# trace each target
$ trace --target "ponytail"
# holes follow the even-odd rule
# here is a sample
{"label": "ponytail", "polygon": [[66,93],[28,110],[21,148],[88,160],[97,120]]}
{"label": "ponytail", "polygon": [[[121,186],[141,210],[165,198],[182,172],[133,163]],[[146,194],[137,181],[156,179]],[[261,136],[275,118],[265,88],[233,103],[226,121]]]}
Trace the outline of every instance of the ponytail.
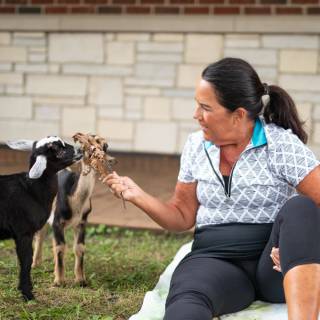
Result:
{"label": "ponytail", "polygon": [[294,134],[296,134],[303,143],[307,143],[308,137],[306,132],[303,127],[304,123],[299,118],[298,114],[297,109],[294,102],[287,92],[281,88],[271,84],[268,88],[268,93],[270,98],[268,102],[264,108],[263,115],[267,123],[274,123],[279,126],[285,129],[291,129]]}

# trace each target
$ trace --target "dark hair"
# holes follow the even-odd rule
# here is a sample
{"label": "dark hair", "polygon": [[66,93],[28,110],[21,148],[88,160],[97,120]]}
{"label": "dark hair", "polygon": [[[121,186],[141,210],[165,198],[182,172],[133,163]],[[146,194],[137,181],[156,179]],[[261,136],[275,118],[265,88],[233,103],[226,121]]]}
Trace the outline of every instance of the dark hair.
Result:
{"label": "dark hair", "polygon": [[[258,115],[263,114],[266,122],[275,124],[286,129],[291,129],[299,138],[302,142],[306,143],[308,138],[307,134],[303,128],[303,123],[299,118],[296,106],[292,99],[286,91],[278,86],[274,85],[269,86],[261,81],[258,75],[251,65],[242,59],[234,58],[224,58],[206,67],[202,74],[202,78],[210,83],[214,90],[220,104],[232,112],[241,107],[245,108],[248,112],[250,118],[254,120]],[[268,94],[270,98],[265,107],[262,100],[262,96]]]}

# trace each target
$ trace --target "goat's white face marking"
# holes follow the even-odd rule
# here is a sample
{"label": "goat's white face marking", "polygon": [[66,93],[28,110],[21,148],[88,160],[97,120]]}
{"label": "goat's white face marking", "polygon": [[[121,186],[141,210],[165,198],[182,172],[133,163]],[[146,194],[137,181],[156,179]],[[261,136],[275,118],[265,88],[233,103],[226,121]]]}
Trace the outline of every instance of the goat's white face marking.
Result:
{"label": "goat's white face marking", "polygon": [[51,137],[47,137],[40,140],[36,143],[36,148],[38,148],[50,143],[54,142],[59,141],[63,144],[64,147],[65,145],[64,141],[59,137],[57,136],[49,136]]}
{"label": "goat's white face marking", "polygon": [[47,164],[47,158],[43,155],[38,155],[36,159],[36,161],[32,167],[29,172],[29,178],[34,179],[40,178],[42,174],[46,168]]}

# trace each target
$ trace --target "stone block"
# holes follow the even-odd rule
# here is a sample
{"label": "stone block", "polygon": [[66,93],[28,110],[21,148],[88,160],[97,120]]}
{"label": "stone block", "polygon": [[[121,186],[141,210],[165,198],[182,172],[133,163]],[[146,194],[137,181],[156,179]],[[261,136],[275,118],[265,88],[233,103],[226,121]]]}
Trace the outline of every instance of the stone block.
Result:
{"label": "stone block", "polygon": [[141,120],[142,118],[142,112],[139,110],[126,110],[125,113],[125,119],[130,120]]}
{"label": "stone block", "polygon": [[91,107],[63,107],[62,110],[62,118],[61,116],[62,125],[61,132],[64,137],[72,137],[76,132],[91,133],[95,133],[96,125],[96,113],[95,108]]}
{"label": "stone block", "polygon": [[129,152],[133,150],[132,141],[121,141],[112,139],[108,139],[108,141],[109,149],[111,153],[116,151]]}
{"label": "stone block", "polygon": [[161,62],[170,63],[181,63],[183,60],[182,54],[172,53],[173,54],[159,53],[152,53],[154,54],[146,53],[141,53],[137,55],[137,61],[140,62],[158,62],[163,63]]}
{"label": "stone block", "polygon": [[79,62],[98,63],[102,63],[104,58],[103,39],[102,34],[78,33],[61,33],[57,34],[53,33],[49,35],[49,62]]}
{"label": "stone block", "polygon": [[0,51],[0,62],[23,62],[27,61],[27,49],[22,47],[6,46],[1,46]]}
{"label": "stone block", "polygon": [[277,60],[277,50],[269,49],[251,49],[237,48],[239,49],[232,48],[229,48],[225,49],[225,56],[239,58],[243,59],[251,64],[255,66],[276,66],[278,61]]}
{"label": "stone block", "polygon": [[216,61],[222,58],[223,50],[223,35],[212,35],[194,34],[190,34],[186,36],[185,63],[202,64],[208,64]]}
{"label": "stone block", "polygon": [[151,37],[151,34],[149,33],[118,33],[117,36],[117,40],[122,41],[134,41],[136,42],[141,41],[149,41]]}
{"label": "stone block", "polygon": [[106,45],[107,59],[107,63],[111,65],[129,65],[134,64],[135,60],[134,43],[130,42],[108,42]]}
{"label": "stone block", "polygon": [[9,45],[11,40],[11,36],[9,32],[0,32],[0,45]]}
{"label": "stone block", "polygon": [[303,102],[315,103],[319,103],[320,99],[320,91],[319,93],[315,92],[297,91],[290,91],[290,94],[294,101],[298,103],[300,102],[305,103]]}
{"label": "stone block", "polygon": [[0,63],[0,70],[1,72],[6,71],[11,71],[12,69],[12,65],[14,64],[8,63]]}
{"label": "stone block", "polygon": [[320,122],[316,122],[314,126],[313,133],[313,137],[312,141],[317,144],[320,144]]}
{"label": "stone block", "polygon": [[287,90],[308,91],[312,91],[320,93],[320,75],[280,75],[279,78],[279,82],[280,86]]}
{"label": "stone block", "polygon": [[131,140],[133,139],[133,135],[134,127],[133,122],[124,120],[105,120],[99,119],[98,122],[98,134],[104,136],[109,142],[110,138],[112,140]]}
{"label": "stone block", "polygon": [[120,106],[119,105],[117,106],[98,106],[98,118],[115,119],[119,119],[123,118],[124,113],[124,109]]}
{"label": "stone block", "polygon": [[135,76],[136,76],[140,78],[163,79],[167,79],[174,78],[176,73],[175,71],[175,67],[173,64],[157,63],[139,63],[135,65]]}
{"label": "stone block", "polygon": [[48,65],[46,64],[21,64],[17,63],[15,66],[15,71],[19,72],[30,73],[44,73],[48,72]]}
{"label": "stone block", "polygon": [[62,106],[83,106],[85,102],[84,101],[84,97],[81,98],[77,97],[47,97],[35,96],[37,97],[33,97],[33,103],[37,105],[48,105],[53,106],[51,105]]}
{"label": "stone block", "polygon": [[178,87],[181,88],[195,88],[197,83],[201,77],[201,74],[204,69],[204,65],[198,65],[184,64],[178,66]]}
{"label": "stone block", "polygon": [[32,139],[36,140],[40,139],[49,135],[59,135],[59,126],[58,122],[30,121],[24,121],[26,120],[18,121],[10,121],[6,120],[4,121],[0,121],[0,140],[3,142],[7,140],[16,139]]}
{"label": "stone block", "polygon": [[184,35],[180,33],[155,33],[153,36],[153,41],[160,42],[183,42],[184,38]]}
{"label": "stone block", "polygon": [[310,103],[298,103],[297,106],[298,113],[301,120],[305,122],[305,128],[308,134],[310,135],[312,127],[312,104]]}
{"label": "stone block", "polygon": [[279,48],[288,49],[292,48],[299,49],[318,49],[319,45],[319,41],[318,36],[314,35],[262,35],[261,39],[262,43],[262,46],[268,48]]}
{"label": "stone block", "polygon": [[8,73],[0,73],[0,85],[22,85],[23,83],[23,78],[22,74]]}
{"label": "stone block", "polygon": [[143,52],[162,53],[178,53],[183,52],[183,44],[181,43],[160,42],[140,42],[142,43],[138,43],[137,48],[138,52]]}
{"label": "stone block", "polygon": [[115,39],[115,34],[113,33],[108,33],[104,35],[105,41],[114,41]]}
{"label": "stone block", "polygon": [[40,53],[44,54],[47,53],[48,49],[48,47],[46,46],[38,46],[36,47],[32,47],[28,48],[28,52],[31,53],[36,53],[40,54]]}
{"label": "stone block", "polygon": [[187,98],[174,98],[173,101],[172,113],[174,121],[175,120],[192,120],[195,109],[196,103],[193,98],[185,99]]}
{"label": "stone block", "polygon": [[162,97],[146,97],[144,103],[144,118],[150,120],[150,119],[159,120],[168,120],[170,119],[171,111],[171,103],[170,99]]}
{"label": "stone block", "polygon": [[318,50],[288,50],[280,50],[280,62],[279,67],[281,72],[294,73],[313,73],[313,74],[317,73],[318,65]]}
{"label": "stone block", "polygon": [[26,32],[22,33],[18,32],[20,33],[14,33],[13,38],[13,44],[17,46],[24,46],[29,47],[36,46],[34,47],[41,46],[45,46],[46,44],[46,40],[45,33],[30,33]]}
{"label": "stone block", "polygon": [[313,111],[312,118],[317,121],[320,121],[320,104],[314,106]]}
{"label": "stone block", "polygon": [[138,96],[127,96],[125,99],[125,108],[126,110],[137,111],[142,109],[142,98]]}
{"label": "stone block", "polygon": [[183,150],[185,144],[189,135],[192,132],[189,132],[185,130],[181,130],[179,131],[178,140],[178,153],[181,154]]}
{"label": "stone block", "polygon": [[31,98],[27,97],[13,97],[3,96],[5,97],[0,97],[0,118],[26,119],[31,119],[32,117],[32,102]]}
{"label": "stone block", "polygon": [[320,145],[310,144],[309,146],[310,148],[313,152],[317,158],[318,159],[320,159]]}
{"label": "stone block", "polygon": [[134,77],[132,78],[131,77],[125,79],[125,85],[127,86],[131,86],[156,87],[166,88],[167,87],[172,87],[174,84],[174,79],[155,79],[149,78],[151,79],[135,78]]}
{"label": "stone block", "polygon": [[95,75],[102,76],[100,75],[113,76],[125,76],[132,75],[133,73],[133,67],[125,66],[116,66],[114,65],[110,66],[102,65],[94,64],[96,65],[90,64],[64,64],[62,68],[62,72],[65,74],[86,75]]}
{"label": "stone block", "polygon": [[49,63],[48,68],[49,73],[54,74],[56,74],[60,72],[60,64],[50,64]]}
{"label": "stone block", "polygon": [[125,87],[124,91],[126,95],[139,96],[159,96],[161,92],[161,91],[159,88],[155,87],[137,87],[133,85],[134,86],[129,87]]}
{"label": "stone block", "polygon": [[61,76],[55,75],[27,75],[27,81],[26,90],[28,94],[46,95],[69,96],[75,96],[77,97],[86,95],[87,79],[84,77]]}
{"label": "stone block", "polygon": [[24,86],[20,85],[7,85],[5,90],[6,94],[11,95],[23,95],[25,93]]}
{"label": "stone block", "polygon": [[225,47],[228,48],[258,48],[260,45],[260,39],[259,35],[255,34],[227,34],[225,37]]}
{"label": "stone block", "polygon": [[89,85],[89,103],[99,105],[122,105],[123,101],[123,88],[122,83],[120,79],[113,78],[97,77],[91,77]]}
{"label": "stone block", "polygon": [[[195,92],[195,86],[194,86],[190,89],[164,89],[162,93],[164,97],[170,97],[187,98],[194,98]],[[196,76],[197,77],[198,77],[197,73]],[[196,80],[195,83],[196,85]]]}
{"label": "stone block", "polygon": [[141,152],[151,152],[172,154],[176,152],[177,138],[177,124],[170,122],[163,122],[150,121],[146,122],[141,122],[137,123],[135,132],[134,145],[134,150]]}
{"label": "stone block", "polygon": [[60,107],[58,106],[51,106],[41,105],[35,107],[35,120],[50,120],[48,121],[56,120],[60,120]]}
{"label": "stone block", "polygon": [[39,63],[40,62],[46,62],[47,58],[47,54],[39,53],[29,53],[28,56],[28,61],[31,62]]}
{"label": "stone block", "polygon": [[13,36],[15,37],[13,38],[26,38],[31,39],[29,38],[36,39],[40,39],[45,37],[45,33],[43,32],[14,32]]}
{"label": "stone block", "polygon": [[276,66],[272,67],[264,67],[258,66],[254,68],[257,72],[262,82],[265,82],[269,84],[276,84],[278,75],[278,71]]}

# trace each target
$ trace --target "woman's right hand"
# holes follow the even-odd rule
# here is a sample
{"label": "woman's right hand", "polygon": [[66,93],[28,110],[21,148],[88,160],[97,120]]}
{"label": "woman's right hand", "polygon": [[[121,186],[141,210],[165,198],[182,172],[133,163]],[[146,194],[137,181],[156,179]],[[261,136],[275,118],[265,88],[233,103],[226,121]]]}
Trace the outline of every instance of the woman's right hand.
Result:
{"label": "woman's right hand", "polygon": [[119,176],[115,171],[105,177],[102,181],[103,183],[108,185],[111,192],[117,197],[121,199],[123,199],[127,201],[131,201],[143,194],[143,190],[131,179],[129,177],[123,176]]}

